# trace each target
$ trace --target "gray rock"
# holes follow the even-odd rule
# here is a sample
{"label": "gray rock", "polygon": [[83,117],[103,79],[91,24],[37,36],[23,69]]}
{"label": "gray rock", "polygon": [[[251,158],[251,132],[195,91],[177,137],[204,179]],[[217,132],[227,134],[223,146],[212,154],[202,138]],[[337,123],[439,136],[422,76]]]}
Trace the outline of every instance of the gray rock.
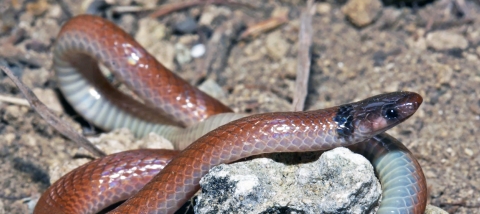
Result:
{"label": "gray rock", "polygon": [[427,46],[434,49],[439,51],[443,51],[453,49],[465,49],[469,46],[468,41],[464,36],[459,34],[446,31],[435,31],[437,32],[432,32],[428,34],[426,38]]}
{"label": "gray rock", "polygon": [[174,28],[176,32],[180,33],[181,34],[189,34],[195,32],[197,28],[197,24],[194,18],[187,16],[185,19],[175,24]]}
{"label": "gray rock", "polygon": [[438,207],[431,205],[427,205],[425,212],[425,214],[447,214],[449,213],[444,210]]}
{"label": "gray rock", "polygon": [[[289,160],[283,160],[276,162],[268,158],[258,158],[253,160],[226,165],[221,165],[214,168],[201,180],[202,193],[198,196],[195,208],[195,213],[374,213],[381,195],[381,188],[371,165],[363,156],[355,154],[344,148],[337,148],[323,154],[318,160],[306,163],[292,164],[292,155]],[[300,159],[306,159],[302,153]],[[284,154],[279,158],[286,158]]]}

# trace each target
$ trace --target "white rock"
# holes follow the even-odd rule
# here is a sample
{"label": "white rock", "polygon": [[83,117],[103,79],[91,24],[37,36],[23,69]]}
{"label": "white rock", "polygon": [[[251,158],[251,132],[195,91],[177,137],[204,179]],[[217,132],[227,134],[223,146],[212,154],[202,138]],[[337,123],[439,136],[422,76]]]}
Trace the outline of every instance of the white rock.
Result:
{"label": "white rock", "polygon": [[453,33],[446,31],[435,31],[437,32],[432,32],[428,34],[426,38],[427,46],[436,50],[440,51],[452,49],[465,49],[468,47],[468,43],[467,39],[463,36],[459,34]]}
{"label": "white rock", "polygon": [[341,212],[350,213],[374,213],[381,194],[381,188],[371,165],[363,156],[355,154],[344,148],[338,148],[323,154],[318,160],[313,162],[294,164],[288,164],[277,162],[267,158],[259,158],[249,161],[215,167],[201,180],[202,192],[197,199],[197,203],[194,209],[196,213],[274,213],[278,212],[333,213]]}
{"label": "white rock", "polygon": [[204,55],[206,51],[205,45],[203,44],[198,44],[194,45],[191,49],[191,56],[194,58],[198,58]]}

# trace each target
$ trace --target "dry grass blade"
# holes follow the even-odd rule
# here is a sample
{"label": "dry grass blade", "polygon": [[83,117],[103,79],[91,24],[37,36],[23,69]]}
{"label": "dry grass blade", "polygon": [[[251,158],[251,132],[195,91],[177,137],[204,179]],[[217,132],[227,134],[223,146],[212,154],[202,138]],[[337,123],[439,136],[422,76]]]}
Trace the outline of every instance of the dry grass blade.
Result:
{"label": "dry grass blade", "polygon": [[16,85],[24,95],[34,110],[53,127],[62,134],[82,147],[93,154],[94,156],[101,157],[105,156],[105,153],[100,150],[92,144],[64,121],[58,117],[46,106],[37,98],[35,94],[22,83],[8,68],[4,66],[0,66],[0,69],[4,71]]}
{"label": "dry grass blade", "polygon": [[259,35],[264,32],[274,29],[283,24],[287,22],[288,20],[287,14],[286,13],[279,16],[276,16],[264,21],[258,23],[254,25],[250,26],[240,35],[239,39],[253,38]]}
{"label": "dry grass blade", "polygon": [[307,6],[303,11],[301,15],[301,20],[299,36],[299,43],[297,63],[297,74],[296,78],[295,89],[293,99],[293,111],[300,111],[304,110],[304,106],[308,88],[308,82],[310,70],[311,60],[310,53],[310,49],[312,42],[312,18],[315,8],[313,0],[309,0],[307,3]]}
{"label": "dry grass blade", "polygon": [[157,10],[151,14],[150,15],[151,18],[155,18],[160,17],[178,10],[182,10],[187,8],[190,7],[201,5],[210,4],[216,4],[233,5],[246,7],[250,8],[254,8],[252,5],[243,3],[226,0],[195,0],[197,1],[182,2],[178,3],[174,3],[163,5]]}
{"label": "dry grass blade", "polygon": [[17,105],[26,106],[30,106],[27,100],[25,99],[24,99],[13,97],[6,96],[0,95],[0,102],[6,102],[11,103]]}

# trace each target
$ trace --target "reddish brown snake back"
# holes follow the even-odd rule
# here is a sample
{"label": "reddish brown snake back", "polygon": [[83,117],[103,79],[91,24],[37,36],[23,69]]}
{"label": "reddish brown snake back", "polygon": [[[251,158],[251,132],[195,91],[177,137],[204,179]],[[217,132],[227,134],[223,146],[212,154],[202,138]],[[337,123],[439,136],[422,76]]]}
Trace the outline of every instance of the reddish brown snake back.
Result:
{"label": "reddish brown snake back", "polygon": [[[403,121],[412,115],[422,102],[422,98],[417,94],[409,92],[397,92],[377,96],[358,102],[322,110],[306,112],[274,113],[255,115],[229,123],[210,132],[196,141],[173,160],[140,191],[112,213],[172,213],[198,190],[198,181],[210,168],[221,163],[225,163],[256,154],[287,151],[310,151],[330,149],[339,146],[347,146],[369,139]],[[189,125],[196,121],[200,121],[213,114],[231,111],[227,107],[210,97],[205,95],[172,74],[157,62],[124,32],[105,20],[91,16],[80,16],[71,20],[63,27],[56,44],[55,56],[60,67],[68,72],[70,66],[83,73],[83,77],[91,81],[97,81],[91,71],[98,72],[93,58],[98,57],[100,61],[113,70],[119,70],[117,74],[141,97],[145,99],[149,107],[138,107],[127,104],[121,104],[123,109],[134,114],[144,110],[150,115],[155,115],[153,106],[157,101],[162,109],[162,115],[171,116],[170,110],[175,109],[173,116],[180,116],[181,120],[175,120],[169,124]],[[55,207],[61,207],[57,210],[60,214],[65,203],[58,200],[53,192],[69,188],[69,182],[59,184],[56,182],[42,197],[34,213],[42,213]],[[416,212],[424,210],[426,198],[424,189],[419,189],[417,199],[412,203]],[[111,88],[103,79],[98,84],[100,93],[108,93]],[[423,175],[414,177],[414,183],[425,183]],[[159,89],[160,81],[166,84],[166,93]],[[114,97],[109,99],[114,102],[121,101]],[[182,87],[186,90],[187,94],[182,94]],[[189,114],[193,114],[193,119],[187,118]],[[138,70],[126,69],[133,66]],[[180,105],[168,103],[177,103],[180,99]],[[73,176],[73,180],[82,178]],[[147,120],[150,116],[142,116]]]}

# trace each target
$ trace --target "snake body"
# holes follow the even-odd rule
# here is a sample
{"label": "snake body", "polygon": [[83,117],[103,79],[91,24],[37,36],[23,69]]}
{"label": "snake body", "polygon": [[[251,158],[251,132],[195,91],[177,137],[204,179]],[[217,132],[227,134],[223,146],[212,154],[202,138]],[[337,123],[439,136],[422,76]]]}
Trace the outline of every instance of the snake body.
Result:
{"label": "snake body", "polygon": [[[257,154],[276,152],[293,152],[325,150],[341,146],[351,146],[371,160],[383,186],[383,200],[378,212],[385,213],[397,212],[423,213],[426,205],[426,187],[423,173],[418,163],[402,144],[383,132],[410,117],[423,101],[419,94],[411,92],[396,92],[379,95],[357,102],[320,110],[301,112],[282,112],[253,115],[235,114],[227,107],[189,84],[163,67],[127,34],[110,22],[94,16],[82,15],[72,19],[63,26],[54,47],[54,66],[61,90],[77,111],[93,123],[105,129],[128,127],[138,135],[153,131],[165,136],[172,141],[177,149],[183,149],[177,156],[175,152],[139,150],[110,155],[87,164],[69,173],[53,184],[41,197],[33,213],[94,213],[108,205],[100,201],[112,202],[129,199],[111,213],[173,213],[199,189],[199,180],[212,167],[221,163],[227,163]],[[97,60],[110,69],[144,101],[145,105],[115,90],[99,72]],[[168,153],[164,159],[155,152]]]}
{"label": "snake body", "polygon": [[424,213],[427,201],[427,190],[425,178],[421,166],[410,151],[400,142],[386,133],[382,133],[364,142],[347,147],[353,151],[363,155],[371,162],[382,186],[382,201],[377,213]]}

